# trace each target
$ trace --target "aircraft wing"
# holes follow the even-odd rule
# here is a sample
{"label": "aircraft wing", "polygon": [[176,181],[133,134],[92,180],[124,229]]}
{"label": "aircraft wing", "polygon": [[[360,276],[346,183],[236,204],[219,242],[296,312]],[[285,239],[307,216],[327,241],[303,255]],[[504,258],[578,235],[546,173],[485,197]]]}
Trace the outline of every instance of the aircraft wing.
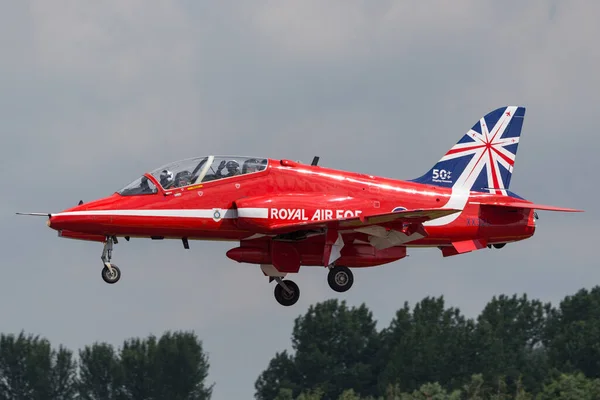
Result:
{"label": "aircraft wing", "polygon": [[282,223],[270,226],[270,230],[274,233],[282,233],[302,230],[325,229],[333,229],[340,230],[362,228],[374,226],[385,226],[394,223],[413,223],[422,224],[423,222],[439,218],[462,211],[458,209],[451,209],[435,208],[433,209],[418,209],[358,216],[347,218],[317,221],[295,222]]}
{"label": "aircraft wing", "polygon": [[[273,242],[273,246],[286,246],[282,240],[297,240],[296,236],[305,237],[312,234],[325,236],[324,251],[321,265],[328,266],[341,256],[341,251],[344,246],[343,235],[345,231],[359,232],[367,235],[369,243],[378,250],[384,249],[410,242],[428,236],[422,223],[463,211],[459,209],[445,209],[441,208],[405,210],[396,212],[365,214],[344,218],[338,218],[322,220],[281,221],[257,217],[256,209],[246,209],[238,207],[238,226],[262,234],[280,236],[278,240]],[[277,251],[271,250],[283,257],[278,263],[288,263],[285,250]]]}
{"label": "aircraft wing", "polygon": [[325,237],[323,260],[323,265],[329,265],[341,256],[341,250],[343,246],[342,231],[349,230],[366,234],[371,245],[378,250],[385,249],[425,237],[427,234],[423,226],[423,222],[453,214],[462,211],[458,209],[437,209],[419,209],[375,214],[331,220],[282,223],[271,227],[271,233],[282,234],[308,230],[322,230]]}
{"label": "aircraft wing", "polygon": [[505,201],[503,202],[471,202],[471,204],[475,204],[483,206],[497,207],[514,208],[521,208],[530,209],[551,211],[564,212],[584,212],[581,210],[545,205],[522,201]]}

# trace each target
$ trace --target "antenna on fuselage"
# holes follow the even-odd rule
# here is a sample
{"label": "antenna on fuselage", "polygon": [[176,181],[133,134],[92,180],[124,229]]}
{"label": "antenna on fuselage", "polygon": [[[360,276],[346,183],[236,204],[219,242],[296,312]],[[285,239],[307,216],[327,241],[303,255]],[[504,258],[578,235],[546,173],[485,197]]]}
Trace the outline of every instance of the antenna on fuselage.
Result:
{"label": "antenna on fuselage", "polygon": [[311,166],[317,166],[318,162],[319,162],[319,158],[318,156],[314,156],[313,160],[311,164]]}

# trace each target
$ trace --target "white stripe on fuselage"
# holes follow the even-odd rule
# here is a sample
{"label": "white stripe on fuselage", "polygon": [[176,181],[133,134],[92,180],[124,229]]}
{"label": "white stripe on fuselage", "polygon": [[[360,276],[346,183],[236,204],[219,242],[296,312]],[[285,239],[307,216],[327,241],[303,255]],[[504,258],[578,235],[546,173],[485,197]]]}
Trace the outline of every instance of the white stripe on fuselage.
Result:
{"label": "white stripe on fuselage", "polygon": [[268,208],[239,208],[238,207],[237,212],[238,217],[245,218],[250,218],[267,219],[269,210]]}
{"label": "white stripe on fuselage", "polygon": [[[268,219],[269,212],[269,208],[249,208],[227,209],[214,208],[212,209],[126,209],[72,211],[52,214],[53,217],[66,216],[111,216],[134,217],[161,217],[184,218],[199,218],[216,219],[215,213],[218,211],[219,215],[217,219],[231,219],[239,217],[246,218]],[[448,208],[463,209],[467,202],[469,197],[469,193],[459,189],[453,188],[451,196],[444,208]],[[424,223],[425,226],[440,226],[448,224],[454,221],[461,213],[456,213]]]}
{"label": "white stripe on fuselage", "polygon": [[[53,216],[121,216],[144,217],[166,217],[199,218],[214,218],[216,210],[220,212],[220,218],[232,219],[237,217],[237,213],[235,209],[224,209],[216,208],[214,209],[156,209],[124,210],[97,210],[75,211],[53,214]],[[265,207],[265,213],[268,211]]]}

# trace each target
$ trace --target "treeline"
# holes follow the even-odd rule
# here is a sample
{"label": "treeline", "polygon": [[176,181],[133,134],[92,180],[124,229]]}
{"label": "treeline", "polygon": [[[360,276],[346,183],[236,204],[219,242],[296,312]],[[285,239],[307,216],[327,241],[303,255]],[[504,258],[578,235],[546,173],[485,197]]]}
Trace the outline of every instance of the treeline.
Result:
{"label": "treeline", "polygon": [[[293,351],[278,352],[255,382],[255,399],[262,400],[396,400],[420,399],[443,400],[573,399],[584,400],[600,399],[600,285],[589,291],[583,289],[563,299],[557,307],[529,299],[526,295],[493,297],[476,319],[464,317],[458,308],[446,307],[443,297],[427,297],[410,308],[406,302],[386,328],[378,330],[371,311],[364,305],[349,308],[344,301],[331,300],[316,304],[295,320],[291,338]],[[91,400],[206,400],[211,398],[213,386],[208,384],[209,363],[200,340],[191,332],[166,332],[160,337],[126,339],[118,349],[106,343],[93,343],[75,353],[62,346],[54,348],[47,339],[32,335],[0,335],[0,400],[16,399]]]}
{"label": "treeline", "polygon": [[53,348],[48,340],[32,335],[0,335],[0,400],[51,400],[138,400],[142,399],[165,400],[205,400],[211,397],[213,387],[206,384],[209,366],[208,359],[203,350],[201,341],[192,332],[167,332],[159,338],[152,336],[142,339],[137,338],[126,340],[118,351],[107,343],[95,343],[79,351],[77,360],[73,352],[61,346]]}
{"label": "treeline", "polygon": [[[351,388],[341,393],[337,400],[481,400],[485,399],[496,400],[594,400],[600,399],[600,379],[588,379],[581,373],[575,374],[563,374],[545,384],[542,391],[535,395],[520,387],[513,393],[507,392],[506,383],[503,378],[495,383],[497,387],[488,389],[481,374],[473,375],[470,382],[458,390],[449,391],[438,383],[430,383],[422,385],[419,389],[411,392],[403,392],[396,386],[390,387],[384,396],[376,397],[371,396],[361,397]],[[295,398],[291,389],[282,388],[274,400],[321,400],[325,398],[323,390],[319,389],[306,391]]]}
{"label": "treeline", "polygon": [[371,312],[365,305],[350,308],[343,302],[332,300],[311,306],[306,314],[295,319],[292,337],[293,352],[278,352],[255,383],[255,399],[264,400],[418,399],[600,399],[600,286],[589,291],[583,290],[563,299],[557,307],[530,299],[526,295],[493,297],[476,319],[467,318],[456,308],[446,306],[443,298],[427,297],[410,309],[406,302],[387,328],[378,331]]}

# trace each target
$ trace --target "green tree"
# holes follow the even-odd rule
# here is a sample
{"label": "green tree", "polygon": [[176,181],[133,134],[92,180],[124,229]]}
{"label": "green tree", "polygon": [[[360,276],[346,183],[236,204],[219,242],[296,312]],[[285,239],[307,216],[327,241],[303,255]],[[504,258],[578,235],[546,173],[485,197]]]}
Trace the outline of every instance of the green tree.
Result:
{"label": "green tree", "polygon": [[136,338],[125,341],[120,356],[123,375],[123,392],[126,399],[139,399],[200,400],[211,399],[213,385],[207,386],[205,381],[208,375],[209,364],[207,356],[204,354],[202,344],[194,333],[179,332],[173,334],[167,331],[159,340],[152,335],[145,339]]}
{"label": "green tree", "polygon": [[379,357],[385,364],[379,379],[380,392],[391,384],[397,384],[405,390],[414,391],[427,382],[438,382],[442,385],[452,388],[459,387],[470,374],[472,362],[474,356],[471,344],[474,327],[474,322],[465,318],[456,307],[446,309],[443,297],[435,298],[428,297],[416,304],[412,314],[407,303],[396,314],[389,327],[381,333],[382,341]]}
{"label": "green tree", "polygon": [[453,393],[449,394],[446,389],[436,382],[437,383],[427,383],[423,385],[417,390],[412,393],[412,395],[404,394],[402,400],[406,399],[423,400],[460,400],[461,396],[460,391],[454,391]]}
{"label": "green tree", "polygon": [[573,375],[562,374],[556,379],[544,386],[543,391],[540,395],[540,400],[596,400],[600,398],[600,380],[596,379],[592,380],[585,377],[581,372]]}
{"label": "green tree", "polygon": [[323,396],[323,393],[321,389],[317,389],[313,390],[310,390],[306,392],[299,395],[296,399],[297,400],[322,400]]}
{"label": "green tree", "polygon": [[168,332],[162,335],[158,342],[156,355],[158,364],[160,366],[158,386],[161,394],[160,398],[172,400],[209,400],[212,394],[213,385],[207,385],[206,380],[208,376],[209,366],[208,357],[204,352],[202,343],[193,332]]}
{"label": "green tree", "polygon": [[120,355],[121,364],[123,375],[123,393],[125,399],[158,399],[159,394],[156,386],[159,368],[156,359],[156,337],[152,335],[146,339],[136,338],[129,339],[125,341],[121,350]]}
{"label": "green tree", "polygon": [[519,379],[516,386],[515,396],[514,399],[517,400],[531,400],[533,399],[533,395],[531,393],[527,392],[522,383],[522,379]]}
{"label": "green tree", "polygon": [[79,351],[79,367],[78,390],[81,400],[116,400],[121,398],[121,389],[123,378],[120,361],[116,352],[111,345],[104,343],[96,343]]}
{"label": "green tree", "polygon": [[552,365],[560,371],[569,372],[581,371],[588,377],[595,377],[600,378],[600,347],[599,343],[600,333],[600,286],[596,286],[590,291],[582,289],[572,296],[565,296],[558,309],[553,309],[549,318],[544,342],[548,348],[549,355]]}
{"label": "green tree", "polygon": [[275,397],[271,397],[275,400],[294,400],[293,393],[292,389],[288,388],[281,388]]}
{"label": "green tree", "polygon": [[361,400],[361,398],[358,394],[357,395],[353,389],[348,389],[341,393],[337,400]]}
{"label": "green tree", "polygon": [[[298,378],[296,367],[292,358],[288,354],[286,350],[282,352],[277,352],[272,360],[271,359],[267,368],[260,375],[255,384],[255,388],[256,392],[255,397],[258,399],[273,399],[279,396],[287,396],[287,392],[292,400],[294,393],[300,393],[302,389],[296,382]],[[286,397],[282,397],[281,400]]]}
{"label": "green tree", "polygon": [[[294,396],[299,396],[303,390],[314,390],[319,389],[323,392],[322,400],[335,400],[344,390],[351,389],[363,396],[376,392],[376,371],[373,367],[378,347],[378,335],[372,314],[364,304],[358,307],[348,308],[345,302],[330,300],[310,307],[306,314],[295,319],[292,337],[292,345],[295,353],[288,363],[285,357],[280,355],[277,362],[271,362],[268,369],[261,374],[255,385],[257,399],[264,400],[273,398],[273,391],[278,392],[280,388],[277,383],[284,382],[290,384]],[[279,381],[275,379],[274,367],[281,369],[283,373],[288,372],[292,375],[280,375]]]}
{"label": "green tree", "polygon": [[473,343],[477,356],[474,360],[475,371],[480,371],[489,387],[494,390],[494,383],[505,378],[508,389],[511,393],[515,393],[517,381],[522,380],[525,387],[537,391],[541,389],[541,384],[548,376],[548,366],[544,350],[541,346],[548,313],[550,308],[549,304],[545,305],[536,300],[529,300],[526,295],[519,297],[515,295],[510,297],[502,295],[493,298],[486,306],[478,318]]}
{"label": "green tree", "polygon": [[32,400],[51,399],[64,400],[73,399],[75,394],[75,383],[76,365],[72,358],[72,353],[61,346],[58,350],[53,349],[48,340],[32,335],[27,336],[22,332],[17,336],[0,334],[0,399],[27,399]]}
{"label": "green tree", "polygon": [[471,400],[483,400],[485,397],[484,379],[482,374],[473,374],[469,383],[464,385],[464,390],[466,397],[466,399]]}
{"label": "green tree", "polygon": [[75,398],[77,391],[77,365],[74,359],[72,351],[67,349],[61,345],[58,350],[52,351],[51,359],[52,361],[52,366],[50,372],[50,376],[51,398],[55,400],[69,400]]}

